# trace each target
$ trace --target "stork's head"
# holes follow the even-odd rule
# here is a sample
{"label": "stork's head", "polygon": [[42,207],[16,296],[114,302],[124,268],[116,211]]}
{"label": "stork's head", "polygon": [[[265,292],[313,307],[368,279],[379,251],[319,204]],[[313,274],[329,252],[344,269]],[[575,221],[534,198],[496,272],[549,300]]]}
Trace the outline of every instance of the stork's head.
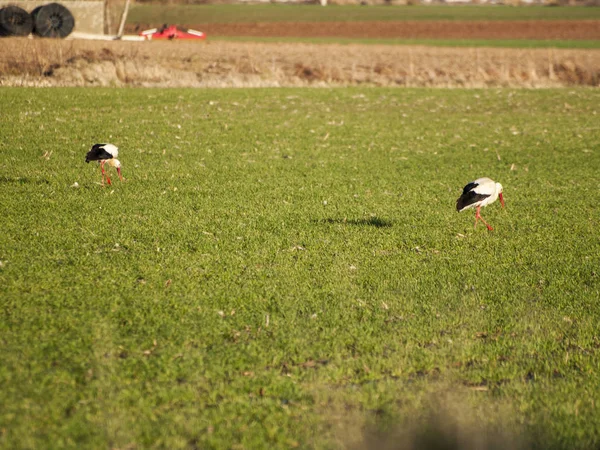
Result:
{"label": "stork's head", "polygon": [[503,197],[503,188],[501,184],[500,183],[496,183],[496,191],[498,194],[500,201],[501,204],[504,209],[505,205]]}
{"label": "stork's head", "polygon": [[119,176],[122,181],[123,179],[121,172],[121,164],[119,160],[114,158],[112,159],[107,160],[109,165],[115,167]]}

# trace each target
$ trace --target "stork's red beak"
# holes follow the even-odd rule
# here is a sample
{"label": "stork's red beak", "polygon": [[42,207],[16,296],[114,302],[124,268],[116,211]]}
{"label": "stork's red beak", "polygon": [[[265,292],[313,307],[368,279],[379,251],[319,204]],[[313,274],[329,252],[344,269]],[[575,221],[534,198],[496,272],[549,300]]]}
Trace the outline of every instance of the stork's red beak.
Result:
{"label": "stork's red beak", "polygon": [[122,181],[124,180],[122,175],[121,172],[121,168],[119,167],[117,167],[117,171],[120,179]]}
{"label": "stork's red beak", "polygon": [[503,194],[501,192],[499,195],[500,202],[502,206],[503,209],[505,207],[505,203],[503,198]]}

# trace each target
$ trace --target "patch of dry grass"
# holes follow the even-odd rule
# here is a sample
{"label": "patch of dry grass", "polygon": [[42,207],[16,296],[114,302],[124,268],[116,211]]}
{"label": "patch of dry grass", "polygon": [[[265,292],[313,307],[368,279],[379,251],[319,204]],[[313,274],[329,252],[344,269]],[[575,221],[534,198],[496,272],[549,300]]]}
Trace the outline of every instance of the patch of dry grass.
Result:
{"label": "patch of dry grass", "polygon": [[355,85],[378,86],[483,87],[554,87],[579,85],[600,86],[600,52],[596,50],[466,48],[441,48],[422,46],[353,45],[231,42],[212,42],[205,44],[186,42],[125,42],[63,41],[11,39],[0,50],[0,85],[71,86],[242,87],[283,86],[346,86]]}

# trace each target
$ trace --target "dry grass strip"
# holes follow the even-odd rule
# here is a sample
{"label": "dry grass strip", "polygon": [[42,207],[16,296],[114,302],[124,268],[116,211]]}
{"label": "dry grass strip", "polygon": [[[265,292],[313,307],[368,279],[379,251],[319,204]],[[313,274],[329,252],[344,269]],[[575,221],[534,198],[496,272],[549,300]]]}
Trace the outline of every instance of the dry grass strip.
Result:
{"label": "dry grass strip", "polygon": [[191,42],[171,42],[65,41],[7,38],[0,48],[0,85],[53,86],[124,86],[181,87],[351,86],[355,85],[378,86],[483,87],[521,87],[600,86],[600,50],[465,48],[442,48],[423,46],[295,44],[220,42],[201,43]]}

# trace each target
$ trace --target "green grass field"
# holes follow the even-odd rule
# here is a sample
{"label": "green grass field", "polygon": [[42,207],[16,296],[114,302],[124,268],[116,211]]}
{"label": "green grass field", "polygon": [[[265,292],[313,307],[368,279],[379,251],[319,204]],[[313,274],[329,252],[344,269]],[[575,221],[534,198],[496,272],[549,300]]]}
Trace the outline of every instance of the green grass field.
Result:
{"label": "green grass field", "polygon": [[199,23],[276,22],[385,21],[422,20],[459,20],[464,21],[479,20],[577,20],[600,19],[600,7],[561,7],[531,6],[524,7],[468,5],[420,5],[402,7],[345,5],[341,6],[330,5],[325,8],[315,5],[294,5],[276,4],[244,5],[236,4],[176,5],[137,4],[131,8],[128,18],[129,23]]}
{"label": "green grass field", "polygon": [[[599,237],[600,93],[597,89],[545,90],[283,89],[262,90],[2,89],[0,108],[0,173],[2,232],[0,236],[0,447],[5,448],[337,448],[361,441],[361,430],[384,434],[424,425],[431,415],[449,423],[463,416],[478,440],[486,428],[536,448],[595,449],[600,443],[600,242]],[[507,209],[494,204],[481,212],[496,230],[473,229],[474,212],[456,213],[454,203],[465,183],[482,175],[503,182]],[[126,182],[102,189],[97,164],[84,164],[85,151],[97,140],[118,144]]]}

